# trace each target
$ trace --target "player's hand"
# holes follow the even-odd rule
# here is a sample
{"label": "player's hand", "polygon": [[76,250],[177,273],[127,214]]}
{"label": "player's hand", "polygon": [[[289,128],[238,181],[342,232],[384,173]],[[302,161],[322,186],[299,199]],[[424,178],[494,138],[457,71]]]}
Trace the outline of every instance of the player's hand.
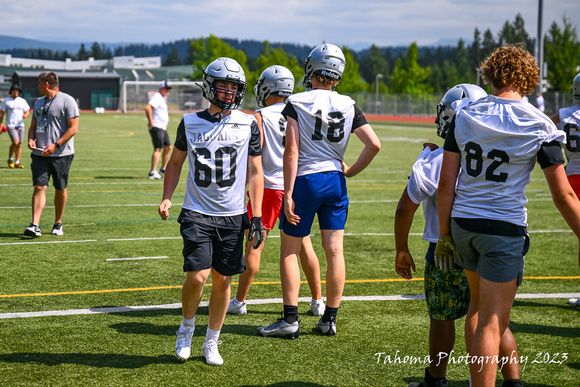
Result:
{"label": "player's hand", "polygon": [[158,209],[158,212],[162,220],[167,220],[169,217],[169,209],[171,208],[172,204],[170,200],[166,199],[167,200],[163,200]]}
{"label": "player's hand", "polygon": [[253,246],[254,250],[258,248],[262,242],[264,238],[264,234],[262,221],[262,217],[252,217],[251,219],[249,232],[248,237],[248,241],[252,241],[255,235],[256,241]]}
{"label": "player's hand", "polygon": [[454,255],[458,261],[461,262],[461,258],[459,252],[454,243],[450,235],[440,235],[436,246],[435,253],[435,265],[445,272],[449,271],[453,268],[454,262]]}
{"label": "player's hand", "polygon": [[348,169],[349,169],[348,165],[343,161],[341,161],[341,167],[343,174],[345,177],[349,177],[347,173],[348,173]]}
{"label": "player's hand", "polygon": [[424,150],[427,146],[431,151],[434,151],[439,148],[439,146],[433,143],[427,142],[428,143],[423,143],[423,148]]}
{"label": "player's hand", "polygon": [[416,273],[414,261],[411,255],[408,251],[403,251],[401,252],[397,252],[396,256],[395,267],[397,273],[406,279],[412,279],[412,275],[411,270]]}
{"label": "player's hand", "polygon": [[285,194],[284,199],[284,211],[286,219],[289,223],[295,226],[300,222],[300,217],[294,213],[295,204],[293,199],[291,197],[287,198]]}

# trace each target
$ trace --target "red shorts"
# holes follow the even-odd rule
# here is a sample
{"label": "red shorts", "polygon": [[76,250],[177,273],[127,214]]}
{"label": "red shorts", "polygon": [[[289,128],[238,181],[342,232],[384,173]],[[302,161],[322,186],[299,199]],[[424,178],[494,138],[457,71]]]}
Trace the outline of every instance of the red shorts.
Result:
{"label": "red shorts", "polygon": [[[269,189],[265,188],[264,191],[262,205],[262,221],[264,229],[268,230],[272,230],[280,216],[284,194],[284,190],[279,190]],[[248,201],[247,209],[250,220],[252,216],[251,203],[252,202]]]}
{"label": "red shorts", "polygon": [[576,174],[577,175],[569,175],[568,178],[570,184],[576,194],[579,199],[580,197],[580,175]]}

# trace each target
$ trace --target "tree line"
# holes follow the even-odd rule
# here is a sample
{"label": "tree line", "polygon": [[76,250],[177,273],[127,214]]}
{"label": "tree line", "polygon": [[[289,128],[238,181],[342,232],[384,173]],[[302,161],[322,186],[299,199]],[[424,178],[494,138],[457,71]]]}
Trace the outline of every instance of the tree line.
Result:
{"label": "tree line", "polygon": [[[468,44],[461,38],[455,46],[420,47],[414,42],[407,47],[380,47],[373,45],[368,49],[357,52],[342,46],[347,60],[345,73],[337,91],[349,94],[377,90],[382,93],[428,94],[445,92],[449,87],[459,83],[482,84],[477,71],[480,63],[496,48],[509,43],[521,43],[534,54],[535,39],[530,36],[526,30],[523,17],[518,13],[512,22],[507,20],[496,35],[488,28],[483,33],[476,27],[473,34],[473,40]],[[313,47],[287,43],[271,43],[267,41],[224,39],[211,35],[194,39],[184,39],[173,42],[150,45],[142,44],[133,44],[117,47],[113,50],[95,41],[88,50],[83,43],[76,54],[44,49],[16,49],[2,51],[14,56],[41,59],[63,60],[69,58],[76,60],[85,60],[89,58],[106,59],[116,56],[132,55],[137,57],[161,55],[164,66],[192,65],[192,79],[199,80],[204,66],[219,56],[233,57],[244,67],[249,85],[253,85],[265,67],[276,64],[288,67],[298,81],[302,78],[304,61]],[[560,24],[554,21],[545,35],[544,42],[544,59],[549,71],[545,75],[549,90],[570,92],[572,79],[580,69],[580,43],[576,29],[571,19],[564,16]]]}

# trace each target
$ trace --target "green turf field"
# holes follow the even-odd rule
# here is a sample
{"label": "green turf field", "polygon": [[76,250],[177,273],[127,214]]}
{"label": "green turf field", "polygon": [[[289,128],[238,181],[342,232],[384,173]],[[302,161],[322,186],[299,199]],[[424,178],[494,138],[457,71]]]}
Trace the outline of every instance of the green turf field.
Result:
{"label": "green turf field", "polygon": [[[222,333],[220,351],[226,363],[219,368],[206,365],[200,353],[207,322],[207,307],[200,308],[190,361],[183,363],[174,356],[175,333],[181,321],[180,309],[172,305],[163,308],[147,307],[179,303],[183,279],[180,235],[176,220],[185,191],[186,163],[174,200],[171,220],[162,222],[156,212],[162,194],[162,181],[146,180],[152,149],[144,114],[105,114],[81,113],[79,133],[75,136],[76,154],[70,173],[68,206],[64,218],[64,237],[51,236],[53,188],[48,189],[47,204],[40,224],[44,235],[34,240],[22,234],[31,219],[30,206],[32,191],[28,149],[23,151],[24,170],[9,169],[6,164],[9,142],[7,134],[0,135],[0,260],[0,386],[124,385],[275,386],[403,386],[422,379],[428,348],[428,320],[424,301],[409,297],[403,300],[344,300],[340,307],[337,337],[322,337],[312,331],[317,318],[307,315],[308,302],[300,303],[303,335],[296,341],[258,337],[255,328],[275,321],[283,307],[278,301],[248,306],[248,316],[227,316]],[[568,293],[580,294],[580,271],[577,258],[578,242],[556,210],[539,167],[535,169],[528,191],[528,219],[532,241],[520,294],[547,294],[542,298],[522,298],[515,300],[510,327],[518,341],[524,385],[549,386],[580,385],[580,309],[567,306]],[[415,219],[409,244],[418,268],[413,281],[402,280],[394,271],[393,213],[414,161],[426,141],[441,144],[433,124],[373,122],[373,126],[382,141],[382,151],[366,171],[347,182],[351,202],[344,241],[347,270],[345,297],[422,295],[423,255],[427,246],[421,239],[423,223],[420,210]],[[278,266],[279,240],[275,229],[265,248],[260,271],[248,299],[263,300],[281,297]],[[467,386],[468,368],[464,361],[463,322],[457,322],[457,341],[448,372],[449,386]],[[362,146],[353,135],[346,161],[351,165]],[[319,258],[323,256],[316,224],[313,240]],[[119,310],[114,307],[143,306],[143,310]],[[176,128],[180,117],[172,114],[170,126]],[[300,296],[309,297],[308,287],[303,284]],[[62,315],[48,312],[80,310]],[[559,298],[550,298],[552,293],[567,293]],[[126,258],[151,258],[136,260],[114,260]],[[210,298],[208,287],[203,300]],[[325,263],[321,262],[324,282]],[[29,314],[44,311],[47,315]]]}

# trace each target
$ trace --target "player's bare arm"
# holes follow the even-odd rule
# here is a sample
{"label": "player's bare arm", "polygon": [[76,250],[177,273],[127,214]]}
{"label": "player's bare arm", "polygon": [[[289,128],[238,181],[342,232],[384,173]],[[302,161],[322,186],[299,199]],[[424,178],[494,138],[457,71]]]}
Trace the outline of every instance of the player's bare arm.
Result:
{"label": "player's bare arm", "polygon": [[287,117],[286,138],[286,144],[283,158],[284,182],[284,210],[286,218],[291,224],[295,225],[299,223],[300,217],[294,214],[294,202],[292,198],[294,183],[296,178],[298,165],[299,133],[298,124],[296,120],[290,117]]}
{"label": "player's bare arm", "polygon": [[183,164],[187,157],[187,151],[182,151],[174,147],[173,151],[166,167],[166,170],[164,178],[164,185],[162,202],[157,210],[162,220],[167,220],[169,217],[169,211],[172,205],[171,198],[178,184]]}
{"label": "player's bare arm", "polygon": [[[345,177],[353,177],[361,172],[370,164],[381,148],[380,140],[372,128],[368,123],[354,130],[354,132],[364,145],[363,149],[357,160],[351,166],[346,168]],[[345,163],[343,166],[343,172],[346,165]]]}
{"label": "player's bare arm", "polygon": [[407,192],[407,188],[406,186],[398,203],[395,215],[395,223],[394,227],[395,233],[396,252],[395,267],[396,272],[404,278],[411,279],[412,275],[411,271],[416,272],[414,261],[408,247],[408,237],[413,220],[414,215],[419,206],[411,200]]}

